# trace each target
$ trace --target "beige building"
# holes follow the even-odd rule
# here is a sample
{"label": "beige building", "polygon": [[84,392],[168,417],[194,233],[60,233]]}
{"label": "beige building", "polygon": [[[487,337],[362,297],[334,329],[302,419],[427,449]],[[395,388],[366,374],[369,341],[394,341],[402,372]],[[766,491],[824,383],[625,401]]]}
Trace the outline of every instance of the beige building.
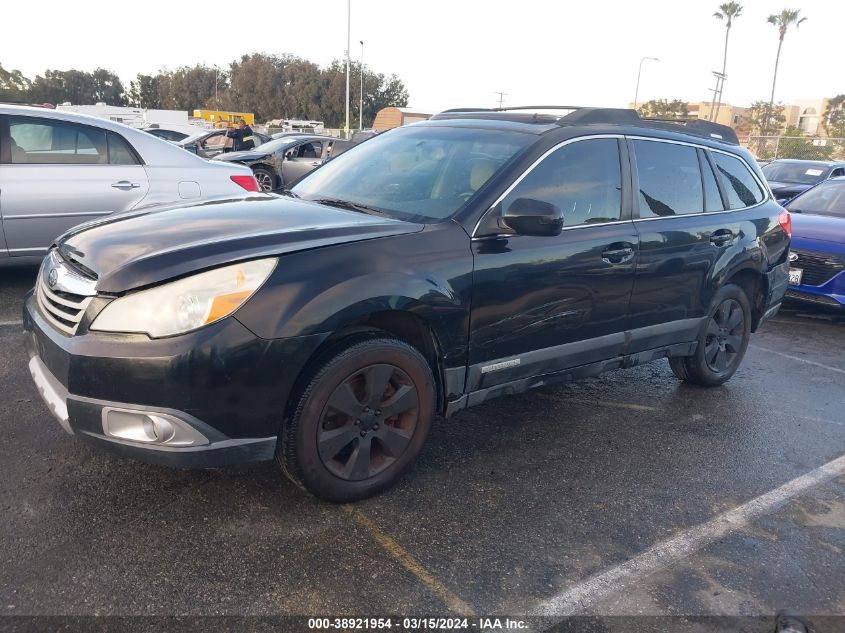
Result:
{"label": "beige building", "polygon": [[[741,125],[743,121],[747,119],[750,114],[750,108],[737,107],[725,103],[721,103],[718,108],[717,123],[736,128]],[[692,102],[688,103],[689,118],[693,118],[709,120],[711,109],[711,102],[703,102]],[[634,103],[629,103],[628,108],[634,108]],[[643,103],[637,104],[641,107]]]}
{"label": "beige building", "polygon": [[829,97],[824,99],[798,101],[785,107],[784,114],[786,118],[785,126],[791,126],[800,128],[805,134],[810,136],[819,135],[824,135],[823,122],[823,117],[830,101]]}

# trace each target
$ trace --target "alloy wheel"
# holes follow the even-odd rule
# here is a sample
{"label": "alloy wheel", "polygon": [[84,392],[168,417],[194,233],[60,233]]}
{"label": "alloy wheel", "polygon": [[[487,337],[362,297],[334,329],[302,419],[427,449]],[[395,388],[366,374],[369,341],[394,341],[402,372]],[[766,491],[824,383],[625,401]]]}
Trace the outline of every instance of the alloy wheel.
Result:
{"label": "alloy wheel", "polygon": [[744,314],[741,305],[735,299],[725,299],[716,309],[707,325],[704,354],[705,362],[713,372],[722,373],[731,368],[743,350],[744,328]]}
{"label": "alloy wheel", "polygon": [[419,400],[417,388],[404,371],[390,364],[372,364],[350,375],[334,389],[322,413],[317,435],[317,445],[321,461],[333,475],[348,481],[360,481],[377,475],[402,456],[412,440],[419,418]]}
{"label": "alloy wheel", "polygon": [[268,192],[273,190],[273,179],[271,175],[266,172],[259,171],[254,173],[256,179],[261,189],[261,191]]}

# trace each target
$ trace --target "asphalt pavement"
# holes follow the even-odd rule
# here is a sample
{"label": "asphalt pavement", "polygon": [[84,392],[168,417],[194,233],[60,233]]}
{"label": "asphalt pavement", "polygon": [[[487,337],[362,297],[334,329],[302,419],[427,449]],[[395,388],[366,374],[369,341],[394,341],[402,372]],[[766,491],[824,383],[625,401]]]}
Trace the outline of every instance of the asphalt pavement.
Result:
{"label": "asphalt pavement", "polygon": [[[549,616],[543,623],[552,628],[560,615],[679,617],[745,616],[750,630],[768,630],[772,613],[788,607],[817,620],[816,631],[844,629],[845,612],[845,319],[802,309],[787,309],[753,338],[743,365],[731,382],[715,390],[691,387],[676,381],[665,361],[494,401],[436,424],[417,466],[392,491],[353,506],[330,505],[307,495],[282,478],[274,463],[201,471],[175,470],[108,456],[64,433],[39,398],[27,372],[20,325],[21,297],[32,283],[35,269],[0,269],[0,612],[5,616],[83,615],[246,615],[371,616],[386,615]],[[634,630],[610,618],[598,630]]]}

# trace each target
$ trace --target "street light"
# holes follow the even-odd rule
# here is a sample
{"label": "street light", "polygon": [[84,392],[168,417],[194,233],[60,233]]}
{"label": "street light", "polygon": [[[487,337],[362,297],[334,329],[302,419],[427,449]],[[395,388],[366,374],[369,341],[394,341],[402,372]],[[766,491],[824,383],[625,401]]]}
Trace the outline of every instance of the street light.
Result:
{"label": "street light", "polygon": [[645,56],[640,59],[635,93],[634,106],[635,111],[637,107],[638,98],[638,94],[642,69],[643,62],[647,60],[660,61],[658,58]]}
{"label": "street light", "polygon": [[360,41],[361,47],[360,76],[360,92],[359,115],[359,130],[363,130],[363,98],[364,76],[364,41]]}
{"label": "street light", "polygon": [[351,0],[348,0],[347,38],[346,61],[346,86],[345,109],[345,138],[349,139],[350,121],[350,56],[351,34]]}

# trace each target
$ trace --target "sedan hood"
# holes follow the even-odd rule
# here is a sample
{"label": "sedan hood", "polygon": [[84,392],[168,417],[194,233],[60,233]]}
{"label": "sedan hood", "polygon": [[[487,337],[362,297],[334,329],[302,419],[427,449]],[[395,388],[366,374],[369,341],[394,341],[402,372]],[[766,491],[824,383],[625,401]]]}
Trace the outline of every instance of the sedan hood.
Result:
{"label": "sedan hood", "polygon": [[805,191],[814,185],[810,184],[786,183],[775,181],[769,181],[769,185],[773,193],[777,199],[791,198]]}
{"label": "sedan hood", "polygon": [[845,245],[845,219],[827,216],[797,213],[793,212],[791,216],[793,236],[799,238],[837,243]]}
{"label": "sedan hood", "polygon": [[219,154],[212,159],[213,160],[234,162],[241,161],[248,161],[260,159],[268,155],[268,152],[262,152],[259,150],[243,150],[245,151],[228,152]]}
{"label": "sedan hood", "polygon": [[344,243],[419,231],[422,225],[379,217],[305,201],[266,195],[259,195],[230,200],[219,200],[173,208],[141,211],[77,227],[59,238],[56,244],[63,256],[97,276],[97,290],[106,293],[119,293],[204,269],[240,260],[271,256]]}

